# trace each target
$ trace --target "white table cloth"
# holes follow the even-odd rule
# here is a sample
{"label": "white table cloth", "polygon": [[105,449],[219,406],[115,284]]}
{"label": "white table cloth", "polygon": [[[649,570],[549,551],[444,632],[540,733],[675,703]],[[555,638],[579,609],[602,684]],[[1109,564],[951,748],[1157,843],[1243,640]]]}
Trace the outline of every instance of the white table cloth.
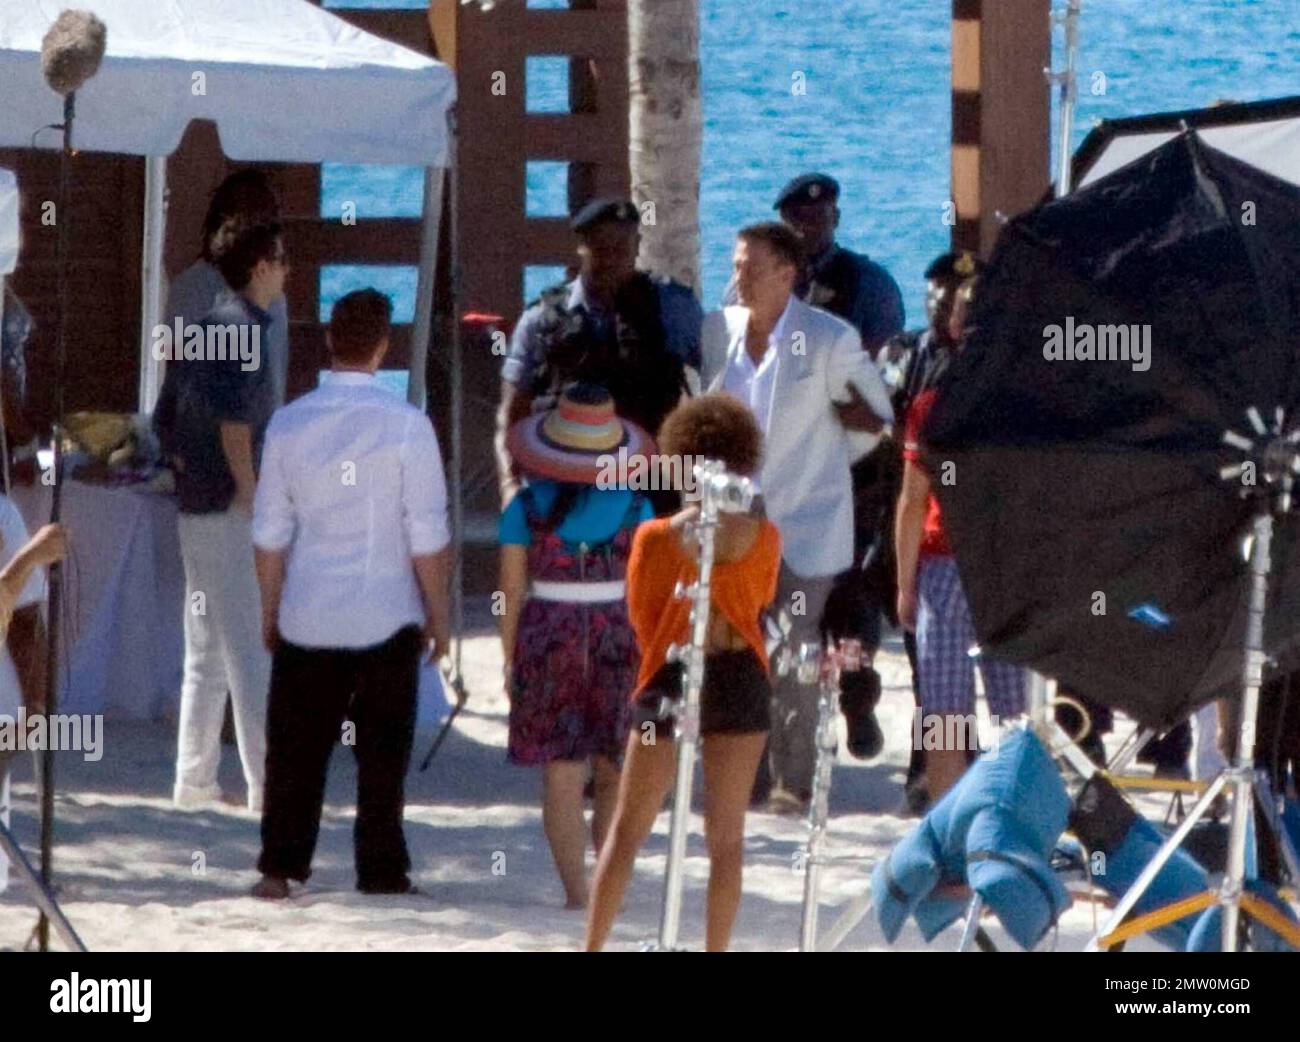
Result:
{"label": "white table cloth", "polygon": [[[179,702],[183,657],[184,574],[179,551],[174,498],[136,488],[93,485],[72,479],[64,486],[63,521],[70,532],[72,551],[65,568],[64,642],[71,641],[71,654],[61,656],[65,662],[58,711],[134,719],[174,718]],[[421,673],[419,718],[424,724],[444,718],[448,710],[437,669],[428,666]],[[12,496],[32,531],[49,520],[50,490],[49,486],[15,487]]]}

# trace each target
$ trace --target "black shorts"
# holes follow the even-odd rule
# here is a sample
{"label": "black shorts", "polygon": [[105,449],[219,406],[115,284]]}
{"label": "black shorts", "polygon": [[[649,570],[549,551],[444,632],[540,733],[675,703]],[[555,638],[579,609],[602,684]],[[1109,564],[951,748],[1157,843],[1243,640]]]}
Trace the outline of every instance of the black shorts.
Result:
{"label": "black shorts", "polygon": [[[706,656],[701,701],[700,731],[701,735],[761,733],[771,729],[770,701],[772,690],[768,675],[751,649],[712,652]],[[682,663],[666,663],[655,675],[637,700],[634,710],[634,726],[639,728],[647,722],[667,727],[673,718],[660,707],[664,697],[677,702],[682,696]]]}

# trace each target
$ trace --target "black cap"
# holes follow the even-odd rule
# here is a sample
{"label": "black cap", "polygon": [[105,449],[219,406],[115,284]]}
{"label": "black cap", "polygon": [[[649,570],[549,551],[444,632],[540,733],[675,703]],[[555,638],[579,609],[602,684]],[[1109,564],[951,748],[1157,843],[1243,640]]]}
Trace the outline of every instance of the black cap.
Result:
{"label": "black cap", "polygon": [[985,263],[971,251],[952,251],[941,255],[933,261],[925,271],[924,276],[927,280],[963,280],[982,274],[985,268]]}
{"label": "black cap", "polygon": [[581,234],[600,224],[611,222],[630,224],[638,224],[641,216],[635,205],[627,199],[614,197],[604,197],[592,200],[581,207],[571,218],[571,229],[575,232]]}
{"label": "black cap", "polygon": [[786,184],[779,194],[773,208],[779,210],[785,206],[828,201],[833,203],[837,201],[840,193],[840,186],[833,177],[820,173],[808,173],[797,177]]}

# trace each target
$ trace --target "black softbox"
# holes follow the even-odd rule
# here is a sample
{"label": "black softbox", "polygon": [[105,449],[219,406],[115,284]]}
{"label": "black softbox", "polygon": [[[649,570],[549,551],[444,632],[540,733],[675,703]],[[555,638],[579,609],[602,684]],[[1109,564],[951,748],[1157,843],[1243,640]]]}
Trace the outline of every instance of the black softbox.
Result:
{"label": "black softbox", "polygon": [[[1270,439],[1281,409],[1287,430],[1300,418],[1300,189],[1207,146],[1190,130],[1090,186],[1015,218],[1004,228],[976,297],[966,349],[948,367],[924,433],[932,474],[982,647],[987,653],[1029,666],[1153,727],[1165,728],[1205,701],[1240,692],[1248,569],[1242,546],[1258,501],[1249,471],[1233,482],[1221,479],[1220,469],[1250,457],[1223,442],[1224,431],[1239,431],[1261,445]],[[1276,528],[1267,648],[1282,658],[1300,649],[1300,564],[1295,560],[1296,521],[1288,514]],[[1247,418],[1253,406],[1270,432],[1262,437]]]}

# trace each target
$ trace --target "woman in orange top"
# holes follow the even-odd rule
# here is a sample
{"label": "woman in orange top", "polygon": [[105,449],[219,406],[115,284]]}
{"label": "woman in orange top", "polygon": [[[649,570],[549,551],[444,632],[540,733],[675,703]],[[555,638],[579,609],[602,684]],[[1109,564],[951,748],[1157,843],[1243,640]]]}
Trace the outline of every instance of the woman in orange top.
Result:
{"label": "woman in orange top", "polygon": [[[710,864],[707,907],[706,948],[711,951],[726,950],[741,894],[744,817],[770,723],[768,666],[759,615],[774,599],[780,562],[780,540],[774,524],[749,515],[723,514],[715,538],[715,562],[711,577],[711,604],[700,720],[705,788],[705,825]],[[690,583],[697,574],[695,545],[686,531],[699,509],[692,505],[673,516],[643,523],[634,537],[627,573],[627,608],[643,656],[633,696],[635,722],[629,737],[614,817],[597,863],[588,915],[587,950],[601,949],[620,906],[637,857],[674,781],[676,766],[672,716],[663,709],[664,701],[682,698],[682,665],[665,661],[668,644],[689,641],[689,601],[673,597],[676,582]],[[660,452],[680,460],[718,459],[733,473],[751,477],[758,469],[762,436],[749,409],[729,395],[711,394],[687,400],[669,415],[660,431]]]}

